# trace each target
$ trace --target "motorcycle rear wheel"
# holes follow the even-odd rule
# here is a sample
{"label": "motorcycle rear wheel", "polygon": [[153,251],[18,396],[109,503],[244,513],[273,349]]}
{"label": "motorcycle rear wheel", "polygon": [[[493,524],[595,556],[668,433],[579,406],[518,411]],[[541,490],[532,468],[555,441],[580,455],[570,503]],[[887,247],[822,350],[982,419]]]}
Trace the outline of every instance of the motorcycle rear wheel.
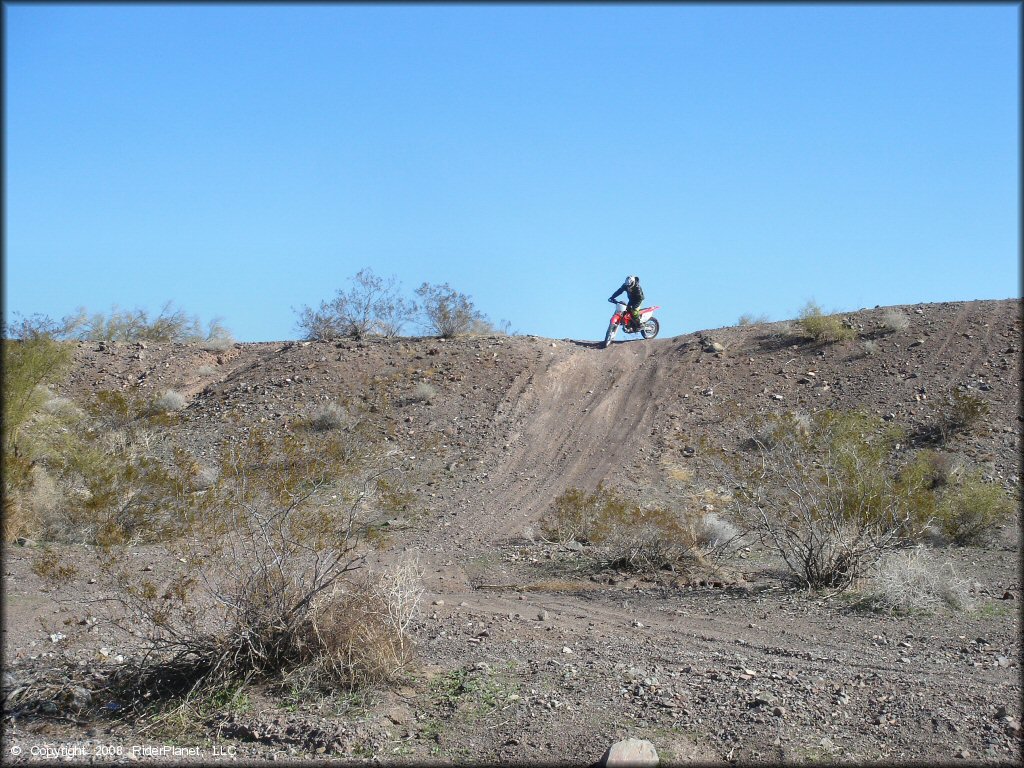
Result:
{"label": "motorcycle rear wheel", "polygon": [[652,339],[656,337],[660,329],[660,325],[657,319],[652,317],[642,324],[640,331],[641,335],[644,339]]}

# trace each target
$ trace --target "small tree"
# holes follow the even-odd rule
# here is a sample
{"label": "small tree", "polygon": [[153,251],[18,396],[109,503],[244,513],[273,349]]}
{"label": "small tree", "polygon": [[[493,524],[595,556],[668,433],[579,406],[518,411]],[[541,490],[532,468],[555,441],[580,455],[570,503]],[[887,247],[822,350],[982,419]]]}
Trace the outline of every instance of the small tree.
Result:
{"label": "small tree", "polygon": [[306,306],[299,310],[298,328],[308,340],[327,340],[344,337],[358,338],[375,334],[391,337],[399,335],[403,327],[416,312],[416,304],[400,297],[397,279],[393,276],[385,279],[378,276],[369,268],[363,268],[351,279],[352,285],[347,292],[339,289],[333,300],[321,302],[319,310]]}
{"label": "small tree", "polygon": [[447,283],[435,285],[424,282],[416,291],[422,302],[423,324],[430,332],[445,338],[451,338],[457,335],[472,333],[477,334],[494,333],[494,329],[487,317],[475,308],[470,296],[455,290]]}

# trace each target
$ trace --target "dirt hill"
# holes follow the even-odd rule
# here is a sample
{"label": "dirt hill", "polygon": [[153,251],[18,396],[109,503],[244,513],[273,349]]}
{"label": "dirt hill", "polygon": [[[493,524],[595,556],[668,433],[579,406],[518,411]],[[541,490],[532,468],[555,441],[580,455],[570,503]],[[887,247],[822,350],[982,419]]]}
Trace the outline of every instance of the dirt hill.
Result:
{"label": "dirt hill", "polygon": [[[228,743],[256,759],[328,751],[392,761],[595,761],[617,737],[649,738],[667,758],[715,761],[837,759],[946,761],[957,757],[1020,760],[1019,520],[1009,521],[991,549],[943,549],[943,556],[973,580],[976,611],[893,617],[851,612],[847,602],[789,589],[772,564],[751,555],[724,578],[672,582],[599,574],[557,587],[553,565],[574,554],[539,539],[540,521],[566,489],[613,488],[643,504],[672,504],[680,492],[672,478],[687,470],[704,440],[728,448],[740,443],[751,416],[773,412],[865,409],[913,432],[934,423],[952,390],[970,391],[989,405],[985,422],[950,448],[1009,491],[1017,491],[1020,453],[1021,303],[1010,300],[914,305],[847,313],[860,338],[823,346],[798,338],[787,322],[724,328],[650,341],[623,341],[601,350],[596,342],[519,336],[380,339],[240,344],[216,353],[194,345],[80,343],[62,395],[79,400],[98,390],[178,391],[187,399],[175,435],[200,462],[213,462],[224,446],[258,423],[273,433],[287,433],[327,402],[366,404],[416,498],[415,513],[396,523],[388,555],[417,555],[428,590],[417,632],[422,675],[398,693],[385,691],[359,712],[283,711],[254,695],[252,706],[205,730],[210,743]],[[6,664],[45,661],[49,634],[63,616],[39,595],[28,546],[7,549]],[[35,736],[37,743],[135,739],[127,726],[44,724]],[[477,685],[463,687],[465,706],[443,717],[431,690],[456,672]],[[62,653],[89,655],[103,639],[70,626]],[[481,690],[517,697],[495,708],[480,704]],[[890,328],[895,311],[910,321],[901,330]]]}

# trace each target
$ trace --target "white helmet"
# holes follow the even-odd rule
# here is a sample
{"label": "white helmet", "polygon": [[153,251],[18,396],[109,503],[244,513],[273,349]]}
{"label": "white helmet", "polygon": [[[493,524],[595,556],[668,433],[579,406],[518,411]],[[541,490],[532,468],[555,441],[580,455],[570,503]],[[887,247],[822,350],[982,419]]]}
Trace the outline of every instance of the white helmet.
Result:
{"label": "white helmet", "polygon": [[631,275],[627,277],[625,282],[627,286],[631,288],[635,286],[639,279],[637,276]]}

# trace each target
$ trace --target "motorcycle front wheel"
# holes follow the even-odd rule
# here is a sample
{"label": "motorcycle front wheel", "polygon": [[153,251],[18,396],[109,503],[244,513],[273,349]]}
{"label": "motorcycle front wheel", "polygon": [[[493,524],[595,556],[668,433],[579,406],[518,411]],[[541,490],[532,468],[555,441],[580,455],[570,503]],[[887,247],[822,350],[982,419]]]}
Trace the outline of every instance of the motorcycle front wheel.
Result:
{"label": "motorcycle front wheel", "polygon": [[655,318],[652,317],[643,324],[640,331],[641,335],[644,339],[652,339],[656,337],[659,331],[660,327],[659,321]]}
{"label": "motorcycle front wheel", "polygon": [[607,348],[614,339],[616,335],[618,327],[617,323],[610,323],[607,331],[605,339],[602,345],[602,348]]}

